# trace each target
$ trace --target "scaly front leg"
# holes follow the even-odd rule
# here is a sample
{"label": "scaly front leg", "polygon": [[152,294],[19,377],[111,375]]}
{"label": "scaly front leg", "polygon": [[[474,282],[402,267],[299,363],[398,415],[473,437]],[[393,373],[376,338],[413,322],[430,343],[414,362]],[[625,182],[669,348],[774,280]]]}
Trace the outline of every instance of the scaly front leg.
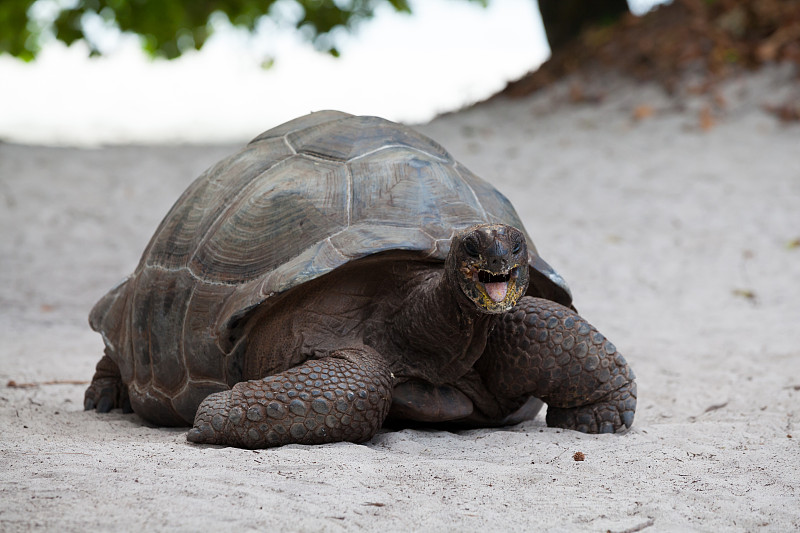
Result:
{"label": "scaly front leg", "polygon": [[630,427],[633,421],[637,394],[634,374],[623,357],[607,339],[575,312],[551,301],[524,296],[517,305],[498,319],[494,330],[488,340],[486,350],[476,365],[490,391],[502,399],[512,399],[530,396],[538,397],[548,404],[547,425],[591,433],[607,433],[621,431]]}
{"label": "scaly front leg", "polygon": [[250,448],[262,448],[292,443],[313,444],[340,441],[360,442],[370,439],[381,426],[391,406],[392,374],[379,355],[372,349],[364,347],[337,350],[324,359],[311,360],[273,376],[262,379],[238,383],[230,390],[209,395],[201,404],[195,417],[194,428],[186,435],[189,441],[198,443],[221,444]]}

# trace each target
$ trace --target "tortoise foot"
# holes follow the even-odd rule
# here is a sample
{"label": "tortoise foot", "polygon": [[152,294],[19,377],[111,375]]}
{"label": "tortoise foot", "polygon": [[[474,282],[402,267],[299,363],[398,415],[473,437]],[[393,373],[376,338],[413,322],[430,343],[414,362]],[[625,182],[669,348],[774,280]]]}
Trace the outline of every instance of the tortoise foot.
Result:
{"label": "tortoise foot", "polygon": [[95,410],[101,413],[106,413],[115,408],[122,408],[125,413],[133,413],[129,399],[127,386],[123,383],[117,366],[106,354],[97,365],[95,374],[84,396],[84,410]]}
{"label": "tortoise foot", "polygon": [[574,430],[586,433],[615,433],[627,430],[633,423],[637,398],[636,382],[627,382],[623,387],[608,394],[595,403],[571,408],[548,407],[546,419],[548,426]]}
{"label": "tortoise foot", "polygon": [[348,349],[335,352],[325,359],[308,361],[281,373],[264,379],[238,383],[230,390],[212,394],[202,402],[195,417],[194,426],[186,437],[191,443],[219,444],[250,448],[262,448],[293,443],[312,444],[340,441],[360,442],[370,439],[382,424],[391,403],[391,374],[382,364],[376,353],[368,349]]}
{"label": "tortoise foot", "polygon": [[477,365],[489,388],[499,397],[515,398],[529,395],[540,399],[548,404],[547,425],[592,433],[618,432],[631,426],[636,405],[635,375],[616,347],[584,319],[572,310],[550,301],[526,296],[510,311],[498,319],[484,355]]}

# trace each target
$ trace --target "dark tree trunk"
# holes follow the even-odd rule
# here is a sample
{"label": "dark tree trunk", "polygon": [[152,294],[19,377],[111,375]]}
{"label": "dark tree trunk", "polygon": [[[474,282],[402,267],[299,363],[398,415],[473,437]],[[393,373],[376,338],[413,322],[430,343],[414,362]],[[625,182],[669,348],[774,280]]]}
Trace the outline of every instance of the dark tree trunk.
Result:
{"label": "dark tree trunk", "polygon": [[601,24],[614,21],[629,10],[627,0],[538,0],[539,7],[551,52],[553,52],[577,36],[585,26],[593,24]]}

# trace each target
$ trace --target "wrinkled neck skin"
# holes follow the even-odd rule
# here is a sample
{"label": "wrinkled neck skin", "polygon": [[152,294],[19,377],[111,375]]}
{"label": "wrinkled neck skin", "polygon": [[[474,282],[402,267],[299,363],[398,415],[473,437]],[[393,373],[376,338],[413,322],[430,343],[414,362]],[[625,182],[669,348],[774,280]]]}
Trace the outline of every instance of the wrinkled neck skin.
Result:
{"label": "wrinkled neck skin", "polygon": [[454,382],[471,369],[484,350],[493,315],[482,312],[464,294],[448,268],[430,268],[408,280],[407,296],[386,325],[390,329],[383,334],[398,354],[404,354],[399,359],[401,366],[395,374],[401,380],[419,378],[437,385]]}

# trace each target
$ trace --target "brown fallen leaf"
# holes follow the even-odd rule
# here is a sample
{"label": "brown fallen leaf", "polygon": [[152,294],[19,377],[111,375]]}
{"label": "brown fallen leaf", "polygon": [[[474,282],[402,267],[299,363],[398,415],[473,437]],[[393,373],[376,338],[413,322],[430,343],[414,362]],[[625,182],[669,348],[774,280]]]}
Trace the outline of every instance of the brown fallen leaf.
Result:
{"label": "brown fallen leaf", "polygon": [[587,91],[585,87],[577,83],[570,85],[569,98],[572,103],[576,103],[597,104],[602,102],[604,98],[604,94],[600,92]]}
{"label": "brown fallen leaf", "polygon": [[636,107],[633,112],[633,116],[634,120],[639,121],[652,117],[655,113],[654,108],[649,105],[643,104]]}
{"label": "brown fallen leaf", "polygon": [[699,115],[699,124],[700,128],[704,131],[708,131],[715,126],[716,123],[711,110],[707,105],[700,110]]}
{"label": "brown fallen leaf", "polygon": [[583,101],[584,95],[585,93],[583,87],[577,84],[571,84],[569,92],[569,97],[572,102],[577,103]]}

